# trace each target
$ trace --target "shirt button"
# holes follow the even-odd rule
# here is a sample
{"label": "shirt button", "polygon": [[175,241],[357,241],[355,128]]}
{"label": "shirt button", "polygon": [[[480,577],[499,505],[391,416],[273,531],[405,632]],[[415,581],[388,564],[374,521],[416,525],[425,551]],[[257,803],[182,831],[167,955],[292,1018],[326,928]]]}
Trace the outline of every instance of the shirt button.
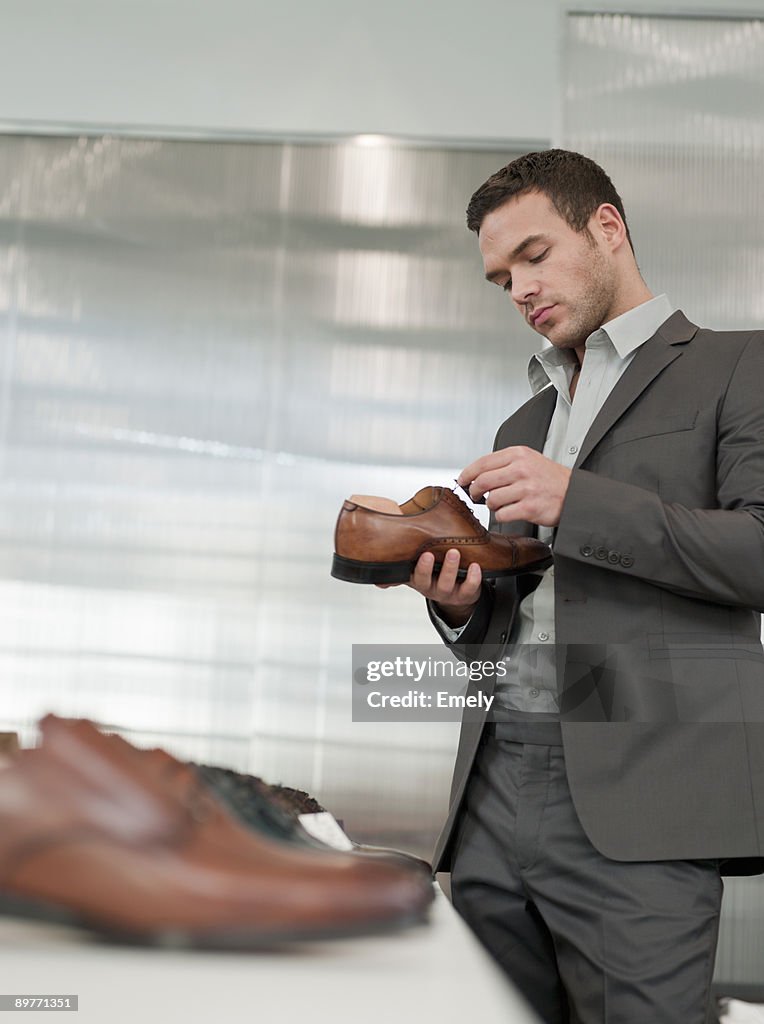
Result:
{"label": "shirt button", "polygon": [[576,454],[579,450],[577,445],[570,445],[568,448],[568,453],[572,455]]}
{"label": "shirt button", "polygon": [[541,641],[545,641],[549,639],[549,635],[547,632],[543,631],[538,633],[538,639]]}
{"label": "shirt button", "polygon": [[538,697],[539,695],[539,690],[536,688],[531,688],[529,691],[529,695],[534,698]]}

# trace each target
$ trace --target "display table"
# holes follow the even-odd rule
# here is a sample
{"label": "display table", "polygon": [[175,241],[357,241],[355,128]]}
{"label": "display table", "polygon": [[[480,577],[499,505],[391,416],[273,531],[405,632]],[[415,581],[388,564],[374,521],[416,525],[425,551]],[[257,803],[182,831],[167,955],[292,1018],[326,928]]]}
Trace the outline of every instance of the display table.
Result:
{"label": "display table", "polygon": [[305,944],[277,953],[182,952],[118,947],[96,943],[77,930],[13,919],[0,919],[0,994],[77,994],[80,1011],[51,1017],[51,1011],[0,1014],[0,1024],[37,1019],[74,1020],[83,1024],[152,1024],[181,1021],[185,1024],[204,1024],[236,1022],[279,1024],[324,1024],[351,1021],[362,1024],[469,1024],[479,1018],[481,1024],[538,1024],[529,1011],[436,886],[437,894],[429,925],[411,928],[392,936]]}

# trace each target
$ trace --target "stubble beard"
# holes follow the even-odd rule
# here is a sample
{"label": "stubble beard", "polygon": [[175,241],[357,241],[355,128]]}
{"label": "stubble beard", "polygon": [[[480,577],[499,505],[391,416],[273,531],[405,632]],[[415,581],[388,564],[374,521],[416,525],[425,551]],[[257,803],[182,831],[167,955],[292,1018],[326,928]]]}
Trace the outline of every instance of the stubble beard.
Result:
{"label": "stubble beard", "polygon": [[568,321],[564,326],[564,334],[548,339],[556,348],[576,348],[582,346],[588,337],[611,318],[610,312],[615,305],[616,291],[616,282],[604,257],[596,245],[587,246],[585,258],[582,262],[581,287],[578,295],[566,303],[569,313]]}

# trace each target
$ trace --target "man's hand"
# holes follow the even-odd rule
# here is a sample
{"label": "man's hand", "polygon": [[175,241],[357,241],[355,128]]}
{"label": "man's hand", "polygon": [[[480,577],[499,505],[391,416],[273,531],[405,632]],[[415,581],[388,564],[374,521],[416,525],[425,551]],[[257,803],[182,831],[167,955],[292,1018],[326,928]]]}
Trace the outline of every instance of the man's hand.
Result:
{"label": "man's hand", "polygon": [[[482,576],[480,566],[476,563],[471,563],[468,568],[466,577],[461,581],[457,581],[457,574],[460,564],[460,552],[452,548],[446,554],[442,568],[437,576],[432,575],[435,559],[431,552],[426,552],[421,555],[407,584],[428,599],[436,603],[439,616],[449,625],[455,628],[464,624],[469,620],[477,604],[480,595]],[[391,585],[377,584],[383,589]]]}
{"label": "man's hand", "polygon": [[474,501],[489,492],[486,504],[498,522],[523,520],[547,527],[558,526],[572,470],[549,459],[534,449],[523,446],[511,446],[482,457],[465,468],[457,479],[460,486],[467,487]]}

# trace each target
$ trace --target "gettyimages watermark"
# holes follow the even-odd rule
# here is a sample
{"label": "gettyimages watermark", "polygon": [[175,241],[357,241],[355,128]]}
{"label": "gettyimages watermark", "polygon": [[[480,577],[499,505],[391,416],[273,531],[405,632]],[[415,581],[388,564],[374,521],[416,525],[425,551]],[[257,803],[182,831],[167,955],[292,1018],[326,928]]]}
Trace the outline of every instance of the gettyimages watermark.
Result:
{"label": "gettyimages watermark", "polygon": [[[631,643],[541,644],[465,648],[466,660],[460,660],[443,645],[352,645],[352,719],[359,722],[410,722],[483,721],[517,707],[516,698],[523,699],[522,710],[533,711],[531,699],[552,692],[565,722],[651,723],[665,727],[690,723],[709,725],[764,722],[764,653],[760,642],[711,638],[698,634],[647,634]],[[720,687],[718,671],[720,659],[734,666],[738,685]]]}
{"label": "gettyimages watermark", "polygon": [[442,645],[353,645],[353,671],[352,716],[354,721],[425,722],[474,720],[482,720],[495,702],[494,684],[505,677],[509,665],[502,659],[479,658],[466,662],[457,659]]}

